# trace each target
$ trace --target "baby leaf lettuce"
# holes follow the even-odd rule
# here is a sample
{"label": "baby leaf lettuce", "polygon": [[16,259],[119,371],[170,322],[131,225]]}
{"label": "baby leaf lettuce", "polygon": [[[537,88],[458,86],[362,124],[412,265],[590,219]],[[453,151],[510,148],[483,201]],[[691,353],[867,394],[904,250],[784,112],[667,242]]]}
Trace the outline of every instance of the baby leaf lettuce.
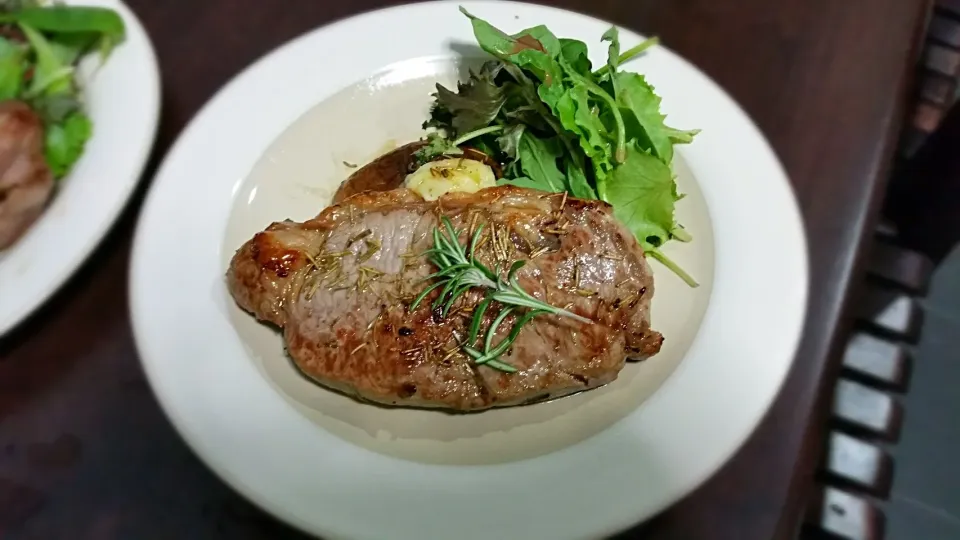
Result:
{"label": "baby leaf lettuce", "polygon": [[575,134],[585,155],[596,163],[610,164],[613,151],[612,144],[608,137],[608,131],[599,117],[599,107],[591,105],[590,94],[585,85],[577,81],[571,81],[563,95],[553,108],[554,112],[560,120],[564,128],[571,133]]}
{"label": "baby leaf lettuce", "polygon": [[454,92],[439,86],[430,120],[425,123],[449,141],[483,131],[484,127],[495,130],[474,139],[473,146],[486,148],[505,165],[503,183],[552,192],[565,191],[578,198],[600,199],[612,204],[616,216],[635,234],[647,254],[665,264],[693,287],[697,282],[662,253],[661,246],[672,239],[688,241],[692,238],[675,220],[675,203],[680,199],[671,168],[674,144],[690,143],[698,131],[685,131],[668,127],[660,110],[660,97],[642,75],[620,70],[622,64],[656,43],[656,39],[648,40],[622,53],[617,28],[611,28],[600,38],[608,44],[606,65],[593,72],[585,42],[557,37],[545,26],[535,26],[511,35],[460,8],[469,19],[479,46],[499,60],[475,73]]}
{"label": "baby leaf lettuce", "polygon": [[557,161],[562,154],[556,139],[541,139],[530,133],[526,133],[520,138],[519,153],[519,158],[522,170],[529,179],[541,185],[541,191],[558,192],[566,191],[566,178],[557,166]]}
{"label": "baby leaf lettuce", "polygon": [[607,178],[607,195],[614,207],[614,214],[647,246],[657,247],[669,240],[674,221],[673,216],[675,203],[678,199],[675,184],[672,179],[669,167],[652,155],[640,149],[634,144],[628,146],[627,152],[628,156],[624,163],[610,172]]}
{"label": "baby leaf lettuce", "polygon": [[22,86],[23,78],[25,67],[25,60],[26,52],[25,48],[5,38],[0,37],[0,101],[4,100],[15,99],[20,93]]}
{"label": "baby leaf lettuce", "polygon": [[83,112],[78,110],[68,115],[62,122],[50,125],[45,131],[44,156],[56,178],[66,174],[82,153],[86,142],[92,134],[92,124],[89,118]]}
{"label": "baby leaf lettuce", "polygon": [[502,66],[493,62],[487,62],[478,73],[472,73],[467,83],[458,83],[458,91],[454,92],[438,84],[435,105],[450,115],[450,123],[459,132],[468,132],[489,125],[497,116],[506,101],[506,94],[504,88],[496,84],[495,79]]}
{"label": "baby leaf lettuce", "polygon": [[681,198],[677,192],[670,168],[663,161],[632,144],[627,147],[627,159],[610,173],[607,179],[607,201],[613,205],[615,216],[634,233],[646,252],[664,264],[688,283],[695,283],[694,279],[660,251],[660,246],[672,238],[675,227],[674,216],[675,203]]}
{"label": "baby leaf lettuce", "polygon": [[561,50],[561,55],[571,67],[578,73],[582,75],[590,75],[592,68],[591,62],[588,57],[588,49],[586,44],[581,41],[572,39],[560,38]]}
{"label": "baby leaf lettuce", "polygon": [[497,137],[496,141],[499,145],[502,152],[511,160],[517,160],[519,156],[519,152],[520,142],[526,129],[525,125],[521,123],[507,127],[504,131],[501,136]]}
{"label": "baby leaf lettuce", "polygon": [[645,80],[643,76],[633,73],[619,72],[612,79],[617,90],[617,102],[625,116],[629,116],[637,122],[633,125],[639,128],[627,134],[638,140],[663,162],[669,164],[673,157],[673,143],[670,139],[670,133],[664,124],[664,117],[660,112],[660,98],[654,93],[654,89]]}
{"label": "baby leaf lettuce", "polygon": [[597,199],[597,193],[590,184],[582,165],[576,162],[573,157],[568,156],[564,159],[567,178],[568,191],[576,197],[584,199]]}

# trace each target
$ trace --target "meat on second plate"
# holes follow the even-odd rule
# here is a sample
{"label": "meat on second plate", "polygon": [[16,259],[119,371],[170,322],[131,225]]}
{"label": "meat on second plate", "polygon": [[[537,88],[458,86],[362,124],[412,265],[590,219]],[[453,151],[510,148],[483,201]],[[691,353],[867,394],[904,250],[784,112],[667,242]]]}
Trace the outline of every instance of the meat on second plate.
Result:
{"label": "meat on second plate", "polygon": [[43,156],[43,125],[37,114],[27,105],[20,101],[10,100],[0,103],[0,250],[9,246],[42,214],[53,191],[54,178]]}

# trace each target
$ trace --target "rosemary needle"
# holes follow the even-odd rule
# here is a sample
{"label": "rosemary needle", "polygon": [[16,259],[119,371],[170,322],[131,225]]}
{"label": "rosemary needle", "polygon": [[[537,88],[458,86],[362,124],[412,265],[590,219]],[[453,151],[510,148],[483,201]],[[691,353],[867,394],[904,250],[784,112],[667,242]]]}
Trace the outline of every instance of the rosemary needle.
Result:
{"label": "rosemary needle", "polygon": [[[442,225],[435,228],[433,232],[434,247],[426,252],[438,271],[425,278],[437,280],[420,292],[410,307],[411,312],[434,290],[442,287],[440,294],[433,302],[433,309],[445,316],[458,298],[470,288],[486,288],[487,294],[474,311],[467,342],[462,346],[463,351],[477,362],[507,372],[515,372],[516,368],[496,359],[508,350],[524,325],[539,314],[551,314],[588,323],[592,321],[569,311],[548,304],[527,293],[518,283],[516,274],[526,263],[522,260],[515,261],[511,266],[505,279],[478,261],[474,255],[485,224],[480,224],[473,233],[466,247],[459,243],[459,234],[463,231],[455,230],[449,218],[442,216]],[[504,306],[486,332],[482,351],[473,348],[485,313],[493,301]],[[520,313],[509,334],[502,342],[494,347],[493,339],[500,325],[513,313]],[[527,307],[527,312],[517,311]]]}

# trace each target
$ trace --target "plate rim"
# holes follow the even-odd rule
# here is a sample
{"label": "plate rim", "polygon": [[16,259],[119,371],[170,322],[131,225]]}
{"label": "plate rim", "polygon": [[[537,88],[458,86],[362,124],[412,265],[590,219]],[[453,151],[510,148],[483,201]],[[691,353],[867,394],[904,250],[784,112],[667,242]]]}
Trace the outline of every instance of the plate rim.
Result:
{"label": "plate rim", "polygon": [[[35,313],[70,280],[96,250],[112,229],[129,202],[142,177],[156,140],[161,106],[161,82],[158,59],[149,34],[133,10],[121,0],[66,0],[68,4],[111,7],[119,12],[124,21],[127,42],[136,41],[140,47],[130,48],[140,53],[134,61],[145,65],[147,78],[142,80],[149,93],[144,96],[144,110],[148,117],[137,146],[137,155],[120,190],[115,192],[113,199],[106,202],[99,213],[88,219],[98,221],[92,232],[75,243],[76,247],[68,251],[65,262],[45,278],[35,294],[8,304],[0,303],[0,337],[15,330]],[[74,177],[72,173],[65,178],[67,182],[96,180],[95,176]],[[47,216],[42,215],[30,228],[38,226]],[[96,137],[97,122],[94,118],[94,137]],[[8,256],[0,264],[10,264]],[[86,152],[80,160],[87,158]],[[29,229],[24,236],[31,234]],[[48,206],[45,213],[52,209]]]}
{"label": "plate rim", "polygon": [[[138,288],[146,231],[164,177],[169,174],[168,169],[192,133],[200,129],[210,113],[239,87],[254,82],[257,69],[277,60],[303,42],[344,25],[358,24],[407,10],[429,11],[450,8],[451,2],[398,6],[367,12],[334,22],[297,36],[263,55],[232,78],[208,100],[182,132],[164,160],[148,193],[136,232],[130,271],[130,300],[133,329],[142,364],[161,408],[196,455],[226,482],[262,508],[304,531],[323,534],[330,537],[343,537],[346,531],[327,529],[309,522],[258,492],[218,462],[178,413],[177,406],[159,383],[158,361],[149,350],[144,310]],[[656,514],[704,482],[729,460],[755,430],[779,393],[797,353],[808,303],[809,289],[809,265],[805,230],[794,191],[783,168],[770,144],[750,117],[722,88],[700,70],[662,45],[663,54],[703,79],[711,92],[729,103],[730,109],[756,136],[753,142],[765,152],[764,158],[771,162],[774,176],[779,177],[779,195],[786,196],[784,224],[796,245],[793,255],[799,263],[795,269],[795,283],[799,290],[792,292],[791,303],[796,309],[783,340],[790,357],[781,360],[771,385],[732,444],[713,459],[708,471],[686,485],[681,486],[659,504],[633,516],[594,530],[590,534],[612,534]],[[482,16],[494,11],[503,12],[510,8],[546,12],[555,16],[588,19],[596,23],[610,23],[573,11],[518,2],[480,1],[459,2]],[[678,376],[676,371],[652,397],[651,402]],[[638,35],[623,27],[619,27],[627,34]],[[698,332],[694,345],[702,339]],[[684,369],[685,359],[676,370]]]}

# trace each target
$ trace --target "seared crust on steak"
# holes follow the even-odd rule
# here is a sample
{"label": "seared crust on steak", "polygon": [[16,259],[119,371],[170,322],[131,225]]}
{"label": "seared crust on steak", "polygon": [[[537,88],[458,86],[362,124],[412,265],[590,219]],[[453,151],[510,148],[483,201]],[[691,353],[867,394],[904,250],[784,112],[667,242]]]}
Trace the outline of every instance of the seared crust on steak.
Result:
{"label": "seared crust on steak", "polygon": [[[451,193],[429,203],[408,189],[354,195],[305,223],[277,222],[247,242],[235,253],[227,274],[228,288],[240,306],[260,319],[282,327],[289,354],[303,373],[324,385],[367,400],[392,405],[446,408],[465,411],[520,404],[597,387],[615,379],[628,356],[639,359],[658,353],[663,338],[649,327],[649,312],[654,283],[642,251],[632,234],[615,219],[609,204],[506,186],[481,190],[475,194]],[[466,292],[445,318],[431,311],[430,303],[439,292],[435,291],[411,313],[409,303],[427,284],[422,280],[436,270],[422,253],[432,247],[432,233],[442,215],[448,216],[460,231],[462,245],[481,223],[485,225],[476,257],[489,267],[504,270],[515,260],[528,260],[517,275],[520,285],[535,297],[593,320],[592,325],[551,315],[540,315],[524,326],[508,354],[500,358],[519,370],[508,374],[485,365],[477,366],[458,349],[467,335],[472,310],[482,298],[480,291]],[[503,339],[515,320],[510,315],[498,331],[494,344]],[[481,336],[501,308],[490,306],[481,329]]]}

